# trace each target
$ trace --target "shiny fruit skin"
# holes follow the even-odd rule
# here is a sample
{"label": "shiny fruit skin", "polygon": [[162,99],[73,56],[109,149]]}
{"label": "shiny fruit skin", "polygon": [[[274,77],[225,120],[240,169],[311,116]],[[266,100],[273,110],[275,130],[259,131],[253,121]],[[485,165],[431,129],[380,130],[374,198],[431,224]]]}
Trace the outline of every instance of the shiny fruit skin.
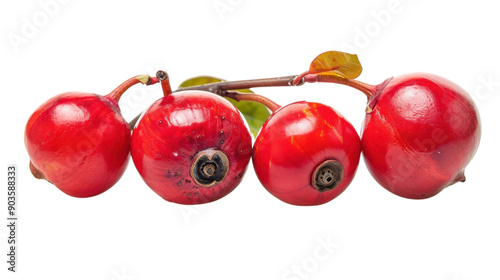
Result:
{"label": "shiny fruit skin", "polygon": [[[227,100],[214,94],[200,91],[185,91],[171,94],[156,101],[143,115],[133,132],[131,146],[131,152],[134,163],[138,171],[148,186],[165,200],[181,204],[199,204],[214,201],[223,197],[235,189],[242,179],[251,156],[252,141],[248,130],[238,110]],[[201,185],[191,176],[190,172],[194,159],[198,153],[207,150],[217,150],[226,154],[229,161],[229,170],[224,179],[209,186]]]}
{"label": "shiny fruit skin", "polygon": [[415,73],[393,78],[369,104],[373,111],[366,114],[362,135],[362,148],[365,161],[370,172],[380,185],[393,193],[406,198],[419,199],[432,197],[451,184],[465,180],[464,169],[473,157],[478,147],[480,139],[480,121],[478,112],[472,100],[465,90],[452,82],[436,75],[421,73]]}
{"label": "shiny fruit skin", "polygon": [[[354,127],[341,115],[332,108],[323,104],[301,101],[282,107],[272,114],[263,126],[256,140],[252,158],[255,171],[262,185],[272,194],[279,199],[290,204],[303,206],[310,205],[318,205],[328,202],[342,193],[351,182],[356,172],[361,152],[360,139]],[[342,182],[332,190],[320,192],[311,185],[311,176],[318,165],[329,159],[334,159],[340,161],[344,168],[344,174]]]}
{"label": "shiny fruit skin", "polygon": [[117,103],[105,97],[90,93],[74,92],[69,92],[55,96],[44,103],[32,114],[27,123],[25,131],[25,144],[32,164],[37,170],[32,169],[35,175],[46,179],[68,195],[76,197],[90,197],[103,193],[116,183],[125,171],[129,159],[130,139],[130,129],[127,123],[122,117]]}

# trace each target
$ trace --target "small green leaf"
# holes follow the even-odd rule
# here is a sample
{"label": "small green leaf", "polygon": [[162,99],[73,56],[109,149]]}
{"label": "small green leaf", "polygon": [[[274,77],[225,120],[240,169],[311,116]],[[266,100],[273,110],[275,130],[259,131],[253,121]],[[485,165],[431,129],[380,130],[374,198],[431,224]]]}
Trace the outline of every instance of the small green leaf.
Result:
{"label": "small green leaf", "polygon": [[[228,100],[242,113],[246,120],[250,128],[251,133],[256,137],[260,129],[264,123],[270,116],[270,112],[264,105],[257,102],[249,101],[244,100],[239,102],[235,100],[230,98],[225,98]],[[199,76],[187,80],[182,83],[178,88],[182,88],[226,81],[221,79],[213,77],[207,76]],[[253,94],[254,92],[248,89],[241,89],[237,90],[233,90],[242,93]]]}
{"label": "small green leaf", "polygon": [[334,51],[328,51],[317,56],[313,61],[310,66],[309,73],[314,74],[318,74],[331,76],[335,76],[346,79],[355,79],[360,75],[362,71],[362,67],[358,59],[357,55],[342,52]]}
{"label": "small green leaf", "polygon": [[251,133],[256,137],[260,129],[268,118],[269,118],[270,114],[269,110],[263,105],[259,103],[251,101],[236,101],[230,98],[227,98],[244,116],[250,128]]}

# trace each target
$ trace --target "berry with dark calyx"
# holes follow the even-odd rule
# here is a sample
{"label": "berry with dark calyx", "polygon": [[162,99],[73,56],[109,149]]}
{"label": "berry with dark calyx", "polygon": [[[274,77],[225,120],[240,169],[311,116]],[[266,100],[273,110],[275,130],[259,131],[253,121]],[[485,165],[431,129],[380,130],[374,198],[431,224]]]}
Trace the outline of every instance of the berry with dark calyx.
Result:
{"label": "berry with dark calyx", "polygon": [[268,191],[279,199],[290,204],[303,206],[310,205],[319,205],[330,201],[342,193],[349,185],[353,179],[358,165],[361,151],[360,139],[354,127],[339,113],[332,108],[323,104],[303,101],[290,104],[276,110],[266,122],[262,128],[255,142],[252,157],[254,168],[259,180]]}
{"label": "berry with dark calyx", "polygon": [[121,115],[118,102],[122,94],[131,86],[138,83],[151,84],[156,82],[156,78],[151,79],[148,75],[134,77],[126,81],[106,96],[102,96],[91,93],[75,92],[69,92],[58,95],[50,99],[40,106],[30,117],[25,128],[25,143],[30,159],[30,170],[36,178],[45,179],[53,184],[66,194],[76,197],[90,197],[103,193],[116,183],[122,175],[128,163],[131,133],[128,125]]}
{"label": "berry with dark calyx", "polygon": [[227,100],[217,95],[201,91],[184,91],[171,94],[167,73],[160,71],[156,76],[161,80],[165,96],[152,104],[148,110],[143,113],[132,134],[131,154],[135,165],[142,178],[150,188],[165,200],[181,204],[200,204],[214,201],[223,197],[235,189],[242,179],[250,159],[252,149],[251,136],[238,110]]}

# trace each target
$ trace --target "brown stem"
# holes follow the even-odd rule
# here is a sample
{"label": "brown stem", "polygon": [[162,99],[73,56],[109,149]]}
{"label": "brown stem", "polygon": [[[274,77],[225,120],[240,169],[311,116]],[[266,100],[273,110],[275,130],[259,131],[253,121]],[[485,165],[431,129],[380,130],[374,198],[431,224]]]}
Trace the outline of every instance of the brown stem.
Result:
{"label": "brown stem", "polygon": [[[175,92],[181,91],[192,90],[198,90],[207,91],[218,94],[219,91],[235,90],[242,89],[246,89],[260,87],[290,86],[294,86],[292,83],[296,76],[297,75],[288,76],[273,78],[255,79],[249,80],[231,81],[208,84],[177,89]],[[304,83],[300,83],[296,85],[301,85]]]}
{"label": "brown stem", "polygon": [[135,84],[140,83],[147,85],[151,85],[157,83],[159,79],[155,78],[152,78],[148,75],[141,75],[130,78],[121,84],[111,92],[110,93],[106,95],[106,97],[117,102],[118,102],[121,97],[125,91]]}
{"label": "brown stem", "polygon": [[169,78],[168,74],[164,71],[163,70],[159,70],[156,74],[156,76],[160,82],[164,96],[168,96],[168,95],[172,94],[172,90],[169,82]]}
{"label": "brown stem", "polygon": [[225,95],[225,96],[233,99],[239,102],[240,101],[244,100],[257,102],[262,104],[267,107],[267,108],[273,112],[274,112],[281,107],[281,106],[276,103],[268,98],[257,94],[251,93],[242,93],[235,91],[227,91]]}

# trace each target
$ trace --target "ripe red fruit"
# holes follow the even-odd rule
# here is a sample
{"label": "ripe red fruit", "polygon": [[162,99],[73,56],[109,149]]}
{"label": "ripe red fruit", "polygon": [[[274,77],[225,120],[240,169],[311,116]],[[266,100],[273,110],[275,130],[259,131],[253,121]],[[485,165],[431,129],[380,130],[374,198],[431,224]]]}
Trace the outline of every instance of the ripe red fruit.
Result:
{"label": "ripe red fruit", "polygon": [[302,101],[290,104],[275,111],[263,126],[255,142],[252,158],[256,174],[263,185],[268,191],[282,201],[296,205],[317,205],[325,203],[335,198],[346,189],[354,177],[359,161],[361,149],[359,136],[351,124],[341,115],[332,108],[319,103],[306,102]]}
{"label": "ripe red fruit", "polygon": [[153,103],[149,109],[143,114],[132,134],[131,153],[135,166],[148,186],[165,200],[181,204],[199,204],[214,201],[223,197],[232,191],[240,182],[246,170],[251,154],[251,136],[238,110],[227,100],[217,95],[201,91],[185,91],[167,95]]}
{"label": "ripe red fruit", "polygon": [[45,179],[53,184],[66,194],[76,197],[89,197],[97,195],[107,190],[117,182],[122,175],[128,163],[130,143],[130,128],[121,115],[118,103],[119,99],[126,89],[139,82],[150,83],[149,76],[137,76],[126,81],[108,95],[102,96],[90,93],[76,92],[69,92],[58,95],[50,99],[43,104],[32,114],[27,123],[25,131],[25,143],[30,159],[30,169],[36,178]]}
{"label": "ripe red fruit", "polygon": [[448,186],[465,179],[464,169],[473,157],[478,147],[480,139],[480,122],[478,112],[472,100],[465,90],[452,82],[436,75],[415,73],[394,78],[373,89],[373,95],[369,101],[362,134],[362,146],[364,158],[370,172],[381,185],[393,193],[403,197],[416,199],[432,197]]}

